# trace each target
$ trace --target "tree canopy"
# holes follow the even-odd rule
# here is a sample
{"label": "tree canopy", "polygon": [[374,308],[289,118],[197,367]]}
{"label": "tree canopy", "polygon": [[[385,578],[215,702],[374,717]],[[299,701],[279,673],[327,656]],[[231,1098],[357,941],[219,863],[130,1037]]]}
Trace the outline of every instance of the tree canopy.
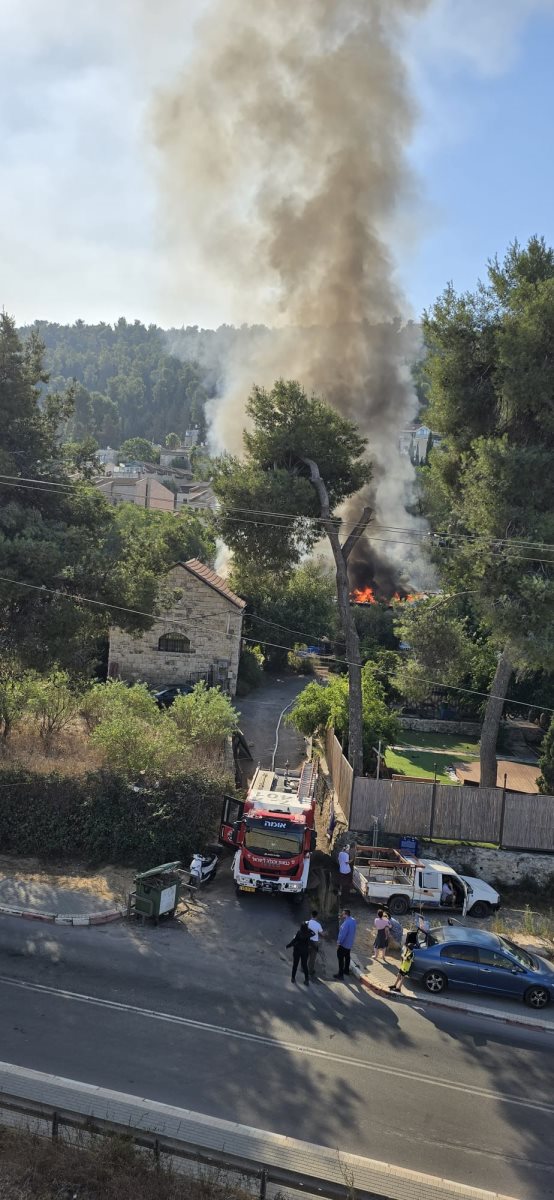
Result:
{"label": "tree canopy", "polygon": [[0,419],[3,431],[0,464],[0,566],[0,652],[15,655],[26,665],[42,670],[55,663],[74,672],[88,671],[96,655],[96,640],[107,631],[112,615],[109,604],[118,609],[118,623],[129,629],[147,629],[149,618],[121,611],[125,608],[156,613],[161,574],[179,558],[194,556],[209,560],[215,548],[213,538],[198,518],[184,511],[179,515],[155,513],[129,505],[113,508],[74,466],[70,472],[59,442],[60,425],[72,413],[72,392],[61,395],[47,390],[48,378],[43,366],[42,348],[35,332],[22,342],[11,318],[4,314],[0,317]]}
{"label": "tree canopy", "polygon": [[309,559],[288,570],[264,571],[251,565],[247,568],[236,565],[232,569],[231,582],[232,589],[247,601],[248,608],[245,617],[245,634],[260,641],[264,649],[264,656],[271,665],[283,665],[287,658],[287,649],[297,643],[314,644],[325,638],[333,638],[337,625],[337,611],[335,583],[330,565],[322,559]]}
{"label": "tree canopy", "polygon": [[326,534],[334,557],[338,611],[345,640],[350,685],[348,693],[349,715],[348,755],[354,771],[361,772],[363,759],[361,668],[359,641],[351,606],[347,564],[350,555],[370,520],[371,510],[366,508],[342,545],[339,538],[339,521],[333,509],[360,490],[371,477],[371,465],[367,457],[367,443],[354,424],[315,396],[308,397],[297,381],[278,379],[270,391],[255,385],[245,408],[251,423],[244,435],[245,459],[223,457],[215,466],[213,485],[220,502],[218,529],[233,551],[238,567],[288,571]]}
{"label": "tree canopy", "polygon": [[182,437],[188,428],[198,426],[201,442],[206,432],[205,405],[216,384],[207,369],[195,362],[198,339],[179,338],[181,357],[171,352],[169,336],[153,324],[147,327],[137,321],[130,323],[121,317],[113,326],[104,322],[91,325],[79,320],[70,326],[40,320],[22,331],[26,337],[30,331],[44,343],[46,368],[57,390],[62,391],[75,380],[75,404],[64,425],[64,437],[77,442],[92,434],[100,445],[119,446],[125,439],[139,437],[161,443],[168,432],[175,429]]}
{"label": "tree canopy", "polygon": [[[359,490],[371,475],[370,465],[365,457],[366,443],[353,423],[338,414],[316,396],[308,397],[299,383],[280,379],[270,390],[255,386],[247,403],[247,416],[253,424],[244,435],[245,455],[243,459],[225,456],[216,462],[213,485],[222,507],[219,525],[221,535],[233,551],[238,565],[247,567],[256,562],[263,568],[273,569],[299,562],[325,533],[317,519],[321,514],[319,499],[310,480],[306,459],[315,458],[328,493],[331,510]],[[237,515],[255,516],[255,521],[235,520]]]}
{"label": "tree canopy", "polygon": [[437,540],[437,553],[443,586],[471,592],[475,612],[499,657],[491,690],[496,699],[488,704],[481,742],[481,782],[496,783],[495,745],[502,704],[513,671],[554,667],[554,553],[554,472],[551,467],[554,448],[554,252],[540,239],[533,237],[523,250],[516,242],[502,261],[489,262],[488,281],[471,294],[457,295],[450,285],[424,319],[429,406],[426,416],[429,425],[443,435],[441,446],[434,449],[424,479],[426,505]]}
{"label": "tree canopy", "polygon": [[[339,739],[346,743],[349,734],[348,681],[347,676],[331,676],[327,685],[323,687],[315,682],[308,684],[298,696],[287,720],[305,736],[322,735],[328,727],[333,727]],[[369,772],[375,769],[378,741],[382,742],[382,751],[399,736],[399,725],[396,717],[388,708],[383,687],[376,676],[373,663],[367,663],[362,670],[363,754],[363,770]]]}

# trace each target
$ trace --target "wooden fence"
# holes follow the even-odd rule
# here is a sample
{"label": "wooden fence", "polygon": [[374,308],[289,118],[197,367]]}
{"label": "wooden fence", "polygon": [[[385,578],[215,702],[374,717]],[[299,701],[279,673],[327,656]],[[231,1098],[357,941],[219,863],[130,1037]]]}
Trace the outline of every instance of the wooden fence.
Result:
{"label": "wooden fence", "polygon": [[335,795],[348,824],[350,824],[351,805],[353,790],[353,770],[343,754],[341,747],[332,729],[328,729],[326,733],[325,745],[326,757],[333,784]]}
{"label": "wooden fence", "polygon": [[376,818],[381,832],[388,835],[412,835],[419,838],[491,843],[506,849],[554,852],[554,796],[509,792],[502,789],[435,784],[431,782],[416,782],[379,780],[363,777],[353,778],[352,770],[343,755],[333,731],[329,730],[326,737],[327,759],[337,797],[352,830],[371,831]]}

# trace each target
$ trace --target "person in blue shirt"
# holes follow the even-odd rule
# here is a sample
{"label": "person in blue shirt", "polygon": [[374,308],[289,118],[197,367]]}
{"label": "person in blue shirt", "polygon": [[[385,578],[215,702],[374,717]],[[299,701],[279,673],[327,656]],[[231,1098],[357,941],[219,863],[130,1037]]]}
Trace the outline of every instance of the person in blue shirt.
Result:
{"label": "person in blue shirt", "polygon": [[341,915],[341,922],[338,933],[337,944],[338,973],[333,977],[336,979],[343,979],[345,975],[350,975],[350,956],[354,943],[356,934],[357,924],[356,920],[352,917],[349,909],[344,909]]}

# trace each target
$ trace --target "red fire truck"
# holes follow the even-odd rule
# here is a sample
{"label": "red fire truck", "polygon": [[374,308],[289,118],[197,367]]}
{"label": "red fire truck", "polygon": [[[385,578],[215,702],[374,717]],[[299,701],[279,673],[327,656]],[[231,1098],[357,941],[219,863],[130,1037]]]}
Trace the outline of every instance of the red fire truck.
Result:
{"label": "red fire truck", "polygon": [[257,769],[245,802],[226,796],[223,810],[220,839],[223,843],[237,847],[232,868],[237,893],[258,891],[284,894],[300,899],[307,886],[311,855],[316,847],[315,815],[317,766],[311,762],[305,764],[298,775],[282,770]]}

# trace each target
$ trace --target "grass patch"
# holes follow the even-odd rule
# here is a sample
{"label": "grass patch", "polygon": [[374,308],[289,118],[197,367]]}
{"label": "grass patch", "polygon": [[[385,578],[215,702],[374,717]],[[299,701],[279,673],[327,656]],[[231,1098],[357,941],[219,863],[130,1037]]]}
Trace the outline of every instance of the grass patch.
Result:
{"label": "grass patch", "polygon": [[407,751],[403,752],[388,749],[385,758],[387,767],[395,773],[418,777],[427,780],[433,780],[436,766],[436,778],[438,783],[454,785],[454,781],[446,774],[445,767],[451,762],[442,755],[437,757],[433,752],[419,751]]}
{"label": "grass patch", "polygon": [[423,733],[418,731],[404,730],[402,736],[399,740],[397,745],[420,747],[424,749],[431,749],[448,751],[466,757],[479,757],[479,744],[477,740],[465,740],[452,734]]}
{"label": "grass patch", "polygon": [[55,1143],[29,1132],[0,1128],[0,1196],[20,1200],[64,1200],[75,1197],[79,1200],[194,1200],[246,1200],[247,1192],[229,1185],[222,1174],[219,1180],[216,1172],[205,1172],[197,1178],[172,1170],[170,1164],[162,1162],[156,1166],[153,1154],[137,1150],[129,1139],[121,1137],[100,1136],[89,1145],[71,1146],[60,1137]]}

